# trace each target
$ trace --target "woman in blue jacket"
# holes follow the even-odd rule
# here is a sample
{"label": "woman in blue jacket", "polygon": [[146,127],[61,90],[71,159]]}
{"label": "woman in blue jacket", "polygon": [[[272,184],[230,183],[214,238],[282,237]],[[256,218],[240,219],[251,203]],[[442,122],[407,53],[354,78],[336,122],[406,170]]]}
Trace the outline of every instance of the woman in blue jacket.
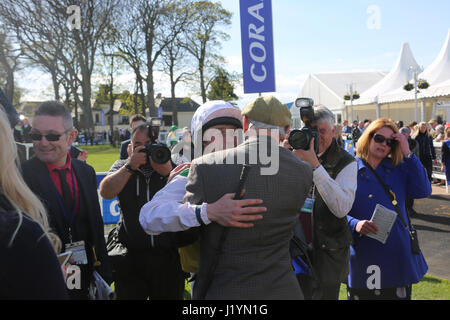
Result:
{"label": "woman in blue jacket", "polygon": [[[350,269],[347,286],[348,295],[349,299],[411,299],[411,285],[420,281],[427,271],[428,267],[422,254],[416,254],[412,253],[409,231],[402,222],[410,224],[405,209],[405,198],[425,198],[431,194],[431,185],[426,172],[419,159],[410,151],[407,139],[399,133],[395,124],[390,119],[376,119],[364,132],[358,142],[357,150],[358,172],[358,185],[353,206],[347,217],[354,239],[350,254]],[[370,220],[377,203],[395,212],[394,203],[398,206],[403,220],[397,217],[385,244],[366,236],[370,233],[377,233],[378,227]],[[395,203],[370,168],[374,170],[384,183],[395,195]]]}

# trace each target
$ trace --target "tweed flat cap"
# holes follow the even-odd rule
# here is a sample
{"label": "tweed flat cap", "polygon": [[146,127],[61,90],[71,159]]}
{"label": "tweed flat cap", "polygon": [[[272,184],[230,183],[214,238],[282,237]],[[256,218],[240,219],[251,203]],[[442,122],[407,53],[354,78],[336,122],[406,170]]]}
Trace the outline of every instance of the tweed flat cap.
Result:
{"label": "tweed flat cap", "polygon": [[245,107],[242,111],[242,115],[247,117],[252,120],[275,126],[282,127],[286,126],[291,125],[291,113],[285,104],[281,103],[278,99],[273,96],[265,96],[263,97],[259,97],[245,106]]}

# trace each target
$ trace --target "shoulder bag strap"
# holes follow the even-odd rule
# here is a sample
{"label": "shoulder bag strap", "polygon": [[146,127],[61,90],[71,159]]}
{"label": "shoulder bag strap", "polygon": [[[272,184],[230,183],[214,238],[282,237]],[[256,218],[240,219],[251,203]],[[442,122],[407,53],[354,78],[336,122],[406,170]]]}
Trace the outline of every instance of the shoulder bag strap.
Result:
{"label": "shoulder bag strap", "polygon": [[[370,170],[375,176],[384,189],[395,209],[404,226],[408,229],[408,225],[405,221],[401,214],[400,210],[397,204],[398,204],[396,200],[395,193],[387,187],[380,177],[372,167],[364,160],[362,160],[366,167],[370,169]],[[406,212],[408,219],[409,221],[409,217],[407,213]]]}

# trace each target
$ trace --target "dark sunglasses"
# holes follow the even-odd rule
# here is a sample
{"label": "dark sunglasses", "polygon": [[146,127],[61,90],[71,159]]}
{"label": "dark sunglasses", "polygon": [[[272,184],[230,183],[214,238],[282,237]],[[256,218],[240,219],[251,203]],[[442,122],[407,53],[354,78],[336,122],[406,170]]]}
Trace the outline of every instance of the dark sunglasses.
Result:
{"label": "dark sunglasses", "polygon": [[62,135],[63,135],[73,129],[71,128],[66,130],[61,134],[55,134],[51,133],[46,135],[43,135],[39,133],[31,133],[31,137],[33,141],[41,141],[43,136],[44,137],[45,137],[47,141],[52,142],[58,141]]}
{"label": "dark sunglasses", "polygon": [[373,138],[376,143],[380,143],[380,144],[386,141],[386,145],[390,147],[394,146],[397,142],[395,139],[386,138],[386,137],[380,134],[375,134],[374,133]]}

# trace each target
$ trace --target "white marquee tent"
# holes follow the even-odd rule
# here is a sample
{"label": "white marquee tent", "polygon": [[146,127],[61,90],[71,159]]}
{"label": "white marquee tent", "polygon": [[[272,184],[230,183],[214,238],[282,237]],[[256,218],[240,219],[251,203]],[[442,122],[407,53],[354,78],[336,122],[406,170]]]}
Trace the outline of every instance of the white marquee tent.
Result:
{"label": "white marquee tent", "polygon": [[411,72],[410,67],[419,68],[408,43],[403,43],[400,54],[393,69],[381,80],[366,91],[362,93],[359,99],[353,102],[354,105],[359,105],[375,103],[382,95],[404,86],[404,85],[411,77]]}
{"label": "white marquee tent", "polygon": [[[439,54],[432,64],[423,71],[418,77],[418,79],[425,79],[431,86],[427,89],[421,89],[417,99],[440,97],[438,96],[445,96],[450,94],[450,70],[450,29],[444,44]],[[379,102],[382,103],[386,103],[396,101],[401,101],[414,100],[414,90],[408,92],[404,90],[402,86],[380,97]],[[410,82],[414,83],[414,79]]]}
{"label": "white marquee tent", "polygon": [[[298,97],[309,97],[313,99],[316,105],[323,104],[337,115],[341,114],[345,106],[344,95],[349,92],[349,85],[353,84],[353,90],[360,93],[366,90],[385,77],[388,72],[376,71],[350,71],[346,72],[340,72],[326,73],[310,74],[304,84]],[[299,112],[299,108],[290,108],[294,119],[300,118]]]}

